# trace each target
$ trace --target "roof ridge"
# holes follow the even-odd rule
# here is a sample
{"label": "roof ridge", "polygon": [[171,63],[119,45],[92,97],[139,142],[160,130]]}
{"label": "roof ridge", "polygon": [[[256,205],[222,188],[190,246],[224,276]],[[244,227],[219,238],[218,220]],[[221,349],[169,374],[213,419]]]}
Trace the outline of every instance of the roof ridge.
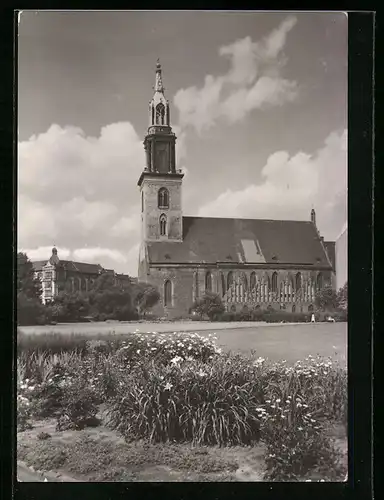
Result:
{"label": "roof ridge", "polygon": [[306,220],[281,219],[275,219],[253,218],[244,218],[238,217],[240,218],[226,217],[216,217],[194,216],[183,216],[183,218],[197,219],[222,220],[234,220],[249,221],[253,221],[257,220],[258,221],[279,222],[294,222],[307,223],[312,224],[312,221]]}

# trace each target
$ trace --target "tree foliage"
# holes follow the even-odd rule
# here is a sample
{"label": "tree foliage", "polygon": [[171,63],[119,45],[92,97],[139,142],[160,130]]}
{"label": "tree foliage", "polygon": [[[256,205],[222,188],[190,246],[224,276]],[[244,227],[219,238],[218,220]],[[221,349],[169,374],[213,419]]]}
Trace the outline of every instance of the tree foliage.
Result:
{"label": "tree foliage", "polygon": [[315,298],[315,303],[317,308],[322,311],[329,311],[329,312],[337,310],[338,306],[338,299],[336,291],[331,287],[327,286],[317,292]]}
{"label": "tree foliage", "polygon": [[337,297],[338,307],[343,310],[346,311],[348,310],[348,282],[346,282],[339,290],[337,294]]}
{"label": "tree foliage", "polygon": [[134,300],[139,313],[145,315],[153,307],[158,303],[160,299],[160,295],[158,291],[154,286],[143,284],[138,286],[136,290],[136,294]]}
{"label": "tree foliage", "polygon": [[23,293],[26,297],[35,299],[39,299],[42,291],[41,283],[39,278],[35,276],[35,273],[32,262],[28,258],[27,254],[20,252],[17,255],[17,293]]}
{"label": "tree foliage", "polygon": [[211,292],[206,292],[202,298],[196,300],[193,304],[191,310],[202,316],[206,315],[212,321],[217,315],[221,314],[226,310],[219,295]]}

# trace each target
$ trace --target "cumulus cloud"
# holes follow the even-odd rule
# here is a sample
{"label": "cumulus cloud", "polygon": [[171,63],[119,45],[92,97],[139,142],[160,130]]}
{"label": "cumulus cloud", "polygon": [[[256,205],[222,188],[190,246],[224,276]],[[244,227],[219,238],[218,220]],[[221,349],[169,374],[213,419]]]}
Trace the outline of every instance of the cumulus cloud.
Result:
{"label": "cumulus cloud", "polygon": [[180,113],[180,127],[192,126],[200,133],[214,125],[219,119],[223,119],[230,123],[236,122],[244,118],[250,111],[268,106],[277,106],[295,99],[298,92],[297,82],[282,78],[281,71],[286,61],[283,55],[283,50],[286,43],[287,36],[296,23],[296,17],[288,17],[274,30],[262,40],[255,42],[249,37],[238,40],[229,45],[220,47],[218,55],[229,58],[230,67],[226,74],[217,76],[207,75],[201,88],[194,86],[179,90],[174,97],[174,103]]}
{"label": "cumulus cloud", "polygon": [[[137,274],[137,262],[133,267],[129,267],[133,261],[124,256],[138,243],[140,222],[137,202],[139,198],[138,187],[132,179],[138,179],[145,162],[142,140],[128,121],[108,125],[102,128],[98,137],[89,137],[78,127],[53,125],[44,133],[32,136],[28,141],[18,142],[18,247],[27,249],[31,259],[38,254],[40,259],[50,258],[53,243],[72,249],[70,257],[77,260],[96,261],[102,265],[116,267],[116,271]],[[61,258],[68,257],[66,252]]]}
{"label": "cumulus cloud", "polygon": [[326,238],[332,239],[336,238],[347,217],[347,131],[339,132],[333,132],[327,137],[323,146],[313,155],[301,151],[292,156],[285,151],[278,151],[269,156],[266,164],[261,171],[261,182],[251,184],[242,190],[234,191],[228,189],[212,201],[202,207],[199,212],[199,216],[222,217],[240,217],[278,219],[308,220],[312,205],[316,208],[318,226]]}

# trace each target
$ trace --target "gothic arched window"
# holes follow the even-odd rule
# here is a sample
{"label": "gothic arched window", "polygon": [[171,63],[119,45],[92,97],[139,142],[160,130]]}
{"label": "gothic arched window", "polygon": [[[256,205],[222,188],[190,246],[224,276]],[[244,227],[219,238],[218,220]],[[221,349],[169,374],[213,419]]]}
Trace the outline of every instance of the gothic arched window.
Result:
{"label": "gothic arched window", "polygon": [[230,271],[227,276],[227,290],[229,290],[233,284],[233,275],[232,271]]}
{"label": "gothic arched window", "polygon": [[156,124],[160,125],[164,125],[165,121],[165,108],[163,104],[161,103],[159,103],[156,107]]}
{"label": "gothic arched window", "polygon": [[314,308],[314,307],[311,303],[308,307],[308,312],[313,312]]}
{"label": "gothic arched window", "polygon": [[161,236],[165,236],[166,235],[166,231],[167,219],[165,215],[163,213],[160,217],[160,234]]}
{"label": "gothic arched window", "polygon": [[321,272],[317,274],[316,284],[317,290],[321,290],[323,287],[323,276]]}
{"label": "gothic arched window", "polygon": [[302,285],[301,281],[301,274],[299,271],[296,275],[295,280],[295,290],[298,291],[300,290]]}
{"label": "gothic arched window", "polygon": [[169,193],[167,189],[165,188],[160,188],[158,192],[158,208],[169,208]]}
{"label": "gothic arched window", "polygon": [[199,278],[197,270],[194,275],[194,279],[195,293],[195,298],[198,299],[199,295]]}
{"label": "gothic arched window", "polygon": [[296,307],[294,303],[292,306],[292,313],[295,313],[296,311]]}
{"label": "gothic arched window", "polygon": [[242,282],[244,289],[244,291],[247,291],[248,289],[248,281],[245,273],[243,273],[242,276]]}
{"label": "gothic arched window", "polygon": [[277,272],[274,272],[272,275],[272,291],[273,293],[277,292]]}
{"label": "gothic arched window", "polygon": [[205,288],[206,292],[211,292],[212,290],[212,276],[210,272],[208,271],[205,276]]}
{"label": "gothic arched window", "polygon": [[256,273],[254,272],[252,272],[250,276],[250,289],[253,290],[256,286]]}
{"label": "gothic arched window", "polygon": [[221,279],[222,295],[224,296],[226,291],[225,284],[225,278],[223,273],[221,273]]}
{"label": "gothic arched window", "polygon": [[164,306],[168,306],[172,305],[172,285],[171,281],[167,280],[164,284]]}

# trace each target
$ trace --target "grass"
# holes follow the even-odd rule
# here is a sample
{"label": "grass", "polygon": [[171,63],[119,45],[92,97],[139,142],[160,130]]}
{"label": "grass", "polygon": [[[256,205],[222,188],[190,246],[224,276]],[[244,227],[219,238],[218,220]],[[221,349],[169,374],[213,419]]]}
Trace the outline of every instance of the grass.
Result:
{"label": "grass", "polygon": [[[206,338],[211,333],[215,332],[217,337],[217,344],[226,351],[240,352],[245,353],[256,350],[259,356],[275,361],[280,361],[284,359],[289,363],[293,363],[310,355],[331,356],[346,366],[347,346],[347,323],[318,323],[320,324],[256,326],[234,329],[216,329],[212,323],[212,330],[202,331],[198,334]],[[84,327],[83,331],[73,332],[74,325],[58,325],[54,330],[50,327],[39,329],[33,328],[29,329],[21,328],[18,334],[18,344],[21,350],[34,350],[38,347],[42,350],[49,349],[54,352],[58,352],[62,349],[71,350],[76,347],[81,350],[85,348],[86,342],[90,340],[102,340],[115,339],[119,341],[126,339],[129,331],[129,326],[125,324],[117,324],[114,334],[110,325],[103,323],[87,325],[76,325],[76,329]],[[157,330],[158,325],[136,325],[144,332]]]}

